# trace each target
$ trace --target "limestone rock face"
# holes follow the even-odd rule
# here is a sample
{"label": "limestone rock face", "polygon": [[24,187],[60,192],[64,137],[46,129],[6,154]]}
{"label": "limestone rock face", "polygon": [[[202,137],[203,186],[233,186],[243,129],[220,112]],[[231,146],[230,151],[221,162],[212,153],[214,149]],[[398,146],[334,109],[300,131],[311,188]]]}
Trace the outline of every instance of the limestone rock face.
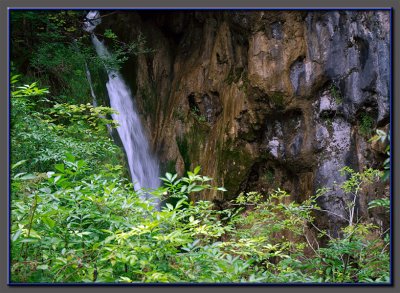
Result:
{"label": "limestone rock face", "polygon": [[[154,52],[133,57],[125,65],[122,73],[133,89],[154,149],[164,167],[162,171],[177,171],[180,175],[198,165],[202,166],[202,173],[215,178],[215,184],[226,187],[229,192],[223,193],[215,191],[202,194],[202,198],[223,202],[234,197],[243,191],[258,191],[266,193],[279,186],[292,194],[293,199],[301,201],[314,194],[319,187],[332,187],[333,191],[320,198],[320,207],[345,217],[345,204],[349,197],[333,187],[344,181],[338,170],[347,165],[359,171],[366,167],[380,168],[383,159],[382,148],[374,147],[368,140],[375,127],[387,127],[389,122],[390,64],[390,20],[388,11],[193,11],[134,12],[119,12],[105,19],[100,29],[111,28],[123,42],[135,41],[141,32]],[[335,232],[341,224],[341,218],[326,214],[321,223]],[[366,198],[361,196],[359,200],[360,213],[368,217]]]}

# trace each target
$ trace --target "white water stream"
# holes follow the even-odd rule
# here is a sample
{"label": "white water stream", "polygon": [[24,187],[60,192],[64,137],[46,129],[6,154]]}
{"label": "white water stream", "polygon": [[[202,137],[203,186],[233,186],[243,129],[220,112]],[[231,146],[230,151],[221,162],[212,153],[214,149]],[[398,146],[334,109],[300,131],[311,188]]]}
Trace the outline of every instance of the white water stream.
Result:
{"label": "white water stream", "polygon": [[[135,190],[148,189],[154,189],[160,186],[159,173],[159,166],[157,160],[152,156],[147,139],[130,90],[118,71],[106,67],[109,79],[106,85],[111,107],[116,110],[119,114],[112,114],[112,118],[117,121],[119,125],[117,129],[125,150]],[[87,21],[85,22],[84,29],[89,32],[93,32],[94,28],[101,22],[99,11],[90,11],[86,17]],[[110,57],[110,53],[103,43],[92,33],[92,41],[97,53],[99,57],[104,58]],[[158,203],[156,199],[150,197],[148,193],[142,191],[141,198],[151,200],[154,204]]]}

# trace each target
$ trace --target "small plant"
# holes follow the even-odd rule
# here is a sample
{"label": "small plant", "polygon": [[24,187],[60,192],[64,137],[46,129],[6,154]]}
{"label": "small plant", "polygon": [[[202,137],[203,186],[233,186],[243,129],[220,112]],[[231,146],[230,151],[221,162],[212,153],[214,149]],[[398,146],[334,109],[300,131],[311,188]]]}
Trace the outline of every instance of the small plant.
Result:
{"label": "small plant", "polygon": [[373,130],[374,123],[374,119],[368,114],[367,113],[363,113],[360,117],[359,130],[361,135],[365,136],[366,137],[370,136]]}
{"label": "small plant", "polygon": [[118,38],[116,34],[110,29],[106,29],[104,32],[103,36],[106,38],[114,40],[117,40]]}
{"label": "small plant", "polygon": [[333,119],[335,119],[331,116],[325,115],[327,116],[323,117],[325,121],[326,125],[331,132],[333,129]]}
{"label": "small plant", "polygon": [[368,209],[370,209],[378,207],[382,207],[386,210],[389,211],[390,209],[390,199],[388,198],[380,198],[382,199],[377,199],[373,200],[368,203]]}
{"label": "small plant", "polygon": [[[18,86],[17,89],[12,91],[11,94],[12,98],[20,98],[27,97],[42,96],[49,93],[48,89],[46,88],[38,88],[37,83],[38,82],[34,82],[31,84],[27,84],[22,86]],[[11,79],[11,84],[14,84],[18,82],[18,75],[14,75]]]}
{"label": "small plant", "polygon": [[199,122],[202,123],[206,122],[207,120],[205,116],[201,114],[200,110],[197,108],[193,108],[191,111],[192,116]]}
{"label": "small plant", "polygon": [[137,56],[143,54],[150,54],[156,51],[147,47],[147,41],[144,35],[140,32],[134,41],[128,43],[118,40],[117,36],[111,29],[107,29],[101,36],[111,41],[112,45],[112,52],[108,55],[104,55],[100,57],[92,57],[96,63],[104,65],[107,69],[112,70],[120,70],[122,64],[128,60],[131,55]]}
{"label": "small plant", "polygon": [[358,200],[359,194],[364,184],[370,183],[377,180],[383,174],[379,170],[375,170],[370,168],[361,173],[353,171],[350,167],[346,166],[340,170],[341,175],[349,178],[341,185],[341,189],[352,197],[347,204],[348,219],[349,226],[352,226],[354,224],[356,211],[356,201]]}
{"label": "small plant", "polygon": [[387,146],[385,150],[387,157],[383,163],[384,172],[383,179],[385,181],[387,181],[389,179],[390,175],[390,131],[389,133],[385,133],[384,131],[377,129],[376,131],[376,135],[374,136],[369,140],[370,142],[375,141],[381,141],[381,143],[385,142],[387,139],[389,143]]}
{"label": "small plant", "polygon": [[336,85],[332,84],[330,88],[330,90],[331,94],[335,101],[337,105],[341,104],[343,101],[343,97],[340,90]]}

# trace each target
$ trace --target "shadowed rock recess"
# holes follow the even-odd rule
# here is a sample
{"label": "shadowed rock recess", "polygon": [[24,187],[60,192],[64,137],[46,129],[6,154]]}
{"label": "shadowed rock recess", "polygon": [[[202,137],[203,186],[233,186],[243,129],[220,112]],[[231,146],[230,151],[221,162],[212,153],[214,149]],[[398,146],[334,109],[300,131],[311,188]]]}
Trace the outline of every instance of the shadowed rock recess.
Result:
{"label": "shadowed rock recess", "polygon": [[[198,165],[202,166],[202,173],[214,178],[216,184],[227,187],[228,192],[211,191],[202,195],[204,199],[210,199],[222,205],[243,191],[259,191],[266,194],[278,187],[288,190],[294,200],[301,201],[312,195],[319,187],[331,187],[346,180],[337,171],[347,165],[358,171],[367,167],[380,168],[384,157],[382,150],[374,150],[368,141],[375,128],[387,130],[389,126],[390,100],[390,16],[388,11],[155,11],[121,12],[105,17],[97,32],[111,28],[123,42],[135,41],[141,32],[154,52],[131,57],[122,69],[122,74],[131,87],[154,150],[162,164],[162,171],[182,173]],[[343,216],[346,196],[335,189],[318,200],[321,207]],[[375,186],[373,191],[358,198],[359,214],[371,218],[366,204],[388,186]],[[325,214],[318,220],[320,225],[335,231],[342,225],[340,217]]]}

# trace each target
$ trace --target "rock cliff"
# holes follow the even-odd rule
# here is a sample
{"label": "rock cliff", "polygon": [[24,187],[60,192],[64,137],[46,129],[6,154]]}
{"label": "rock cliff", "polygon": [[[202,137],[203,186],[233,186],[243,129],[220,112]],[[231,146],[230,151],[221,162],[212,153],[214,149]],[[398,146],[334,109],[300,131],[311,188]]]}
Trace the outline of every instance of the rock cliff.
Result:
{"label": "rock cliff", "polygon": [[[202,173],[214,178],[218,186],[225,186],[227,193],[213,192],[201,195],[206,199],[211,199],[222,204],[243,191],[259,191],[266,194],[277,187],[287,190],[294,200],[301,201],[313,194],[320,187],[331,187],[346,180],[337,171],[347,165],[359,171],[367,167],[380,168],[384,157],[383,147],[373,148],[368,140],[376,128],[388,130],[390,109],[390,11],[122,11],[105,18],[99,30],[112,29],[123,42],[134,41],[141,32],[154,52],[131,58],[124,66],[122,73],[132,88],[155,152],[161,161],[164,171],[176,171],[181,174],[198,165],[202,166]],[[320,198],[321,207],[343,216],[346,196],[337,189]],[[361,196],[357,202],[360,214],[369,218],[380,216],[369,214],[366,203],[384,192],[385,185]],[[319,222],[334,231],[341,225],[341,219],[330,215]]]}

